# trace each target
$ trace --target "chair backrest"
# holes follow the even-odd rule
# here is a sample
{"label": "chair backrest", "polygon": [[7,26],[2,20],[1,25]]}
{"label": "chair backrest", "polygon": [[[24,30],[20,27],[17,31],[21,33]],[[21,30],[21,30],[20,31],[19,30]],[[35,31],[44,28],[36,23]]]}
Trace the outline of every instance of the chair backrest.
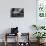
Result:
{"label": "chair backrest", "polygon": [[11,34],[19,33],[18,32],[18,27],[14,28],[11,28]]}

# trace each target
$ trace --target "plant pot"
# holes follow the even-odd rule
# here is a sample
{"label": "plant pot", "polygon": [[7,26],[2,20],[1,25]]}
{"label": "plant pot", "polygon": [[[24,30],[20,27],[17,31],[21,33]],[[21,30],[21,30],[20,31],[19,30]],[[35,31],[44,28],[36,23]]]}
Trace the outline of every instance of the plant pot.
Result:
{"label": "plant pot", "polygon": [[40,44],[43,43],[45,39],[39,39],[36,41]]}
{"label": "plant pot", "polygon": [[40,43],[40,39],[37,39],[37,43]]}

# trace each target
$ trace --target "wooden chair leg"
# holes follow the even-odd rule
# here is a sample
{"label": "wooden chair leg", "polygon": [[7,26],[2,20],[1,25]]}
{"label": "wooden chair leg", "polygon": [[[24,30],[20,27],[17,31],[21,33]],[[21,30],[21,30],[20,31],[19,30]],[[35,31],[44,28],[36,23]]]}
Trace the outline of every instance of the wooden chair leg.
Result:
{"label": "wooden chair leg", "polygon": [[17,46],[18,46],[18,33],[17,35]]}
{"label": "wooden chair leg", "polygon": [[5,40],[5,46],[7,46],[7,42]]}
{"label": "wooden chair leg", "polygon": [[17,36],[15,40],[16,40],[16,45],[14,46],[18,46],[18,33]]}
{"label": "wooden chair leg", "polygon": [[5,34],[5,40],[4,43],[5,41],[5,46],[7,46],[7,34]]}

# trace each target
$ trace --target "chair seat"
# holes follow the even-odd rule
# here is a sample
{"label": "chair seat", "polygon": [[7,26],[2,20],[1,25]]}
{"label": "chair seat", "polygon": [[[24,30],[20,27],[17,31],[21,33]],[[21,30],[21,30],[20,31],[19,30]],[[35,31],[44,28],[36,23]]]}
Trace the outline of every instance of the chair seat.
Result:
{"label": "chair seat", "polygon": [[9,33],[5,34],[8,36],[17,36],[17,33],[13,34]]}

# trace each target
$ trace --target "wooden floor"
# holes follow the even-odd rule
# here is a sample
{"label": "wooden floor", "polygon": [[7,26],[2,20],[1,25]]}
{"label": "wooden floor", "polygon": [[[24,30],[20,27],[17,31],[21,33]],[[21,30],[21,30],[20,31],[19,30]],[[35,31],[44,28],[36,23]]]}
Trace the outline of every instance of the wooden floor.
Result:
{"label": "wooden floor", "polygon": [[[30,46],[37,46],[37,43],[32,42],[31,44],[30,42]],[[13,42],[7,44],[9,45],[6,46],[15,46],[15,43],[11,43]],[[0,46],[4,46],[4,45],[3,41],[2,44],[0,41]],[[42,46],[46,46],[46,43],[42,44],[44,45],[40,45]]]}

